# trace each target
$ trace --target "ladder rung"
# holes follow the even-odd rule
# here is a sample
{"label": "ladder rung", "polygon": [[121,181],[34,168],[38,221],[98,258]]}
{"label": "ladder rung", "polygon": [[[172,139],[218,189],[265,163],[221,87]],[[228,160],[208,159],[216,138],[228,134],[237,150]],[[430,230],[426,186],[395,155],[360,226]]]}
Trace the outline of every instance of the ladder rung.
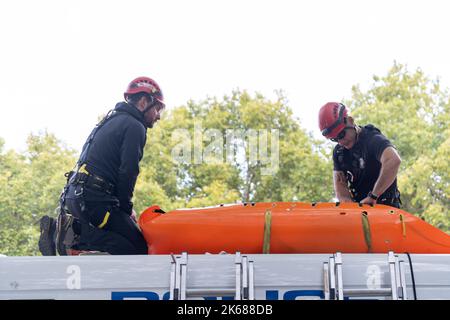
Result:
{"label": "ladder rung", "polygon": [[215,289],[188,289],[186,295],[188,297],[202,297],[233,296],[234,298],[235,293],[235,289],[233,288],[227,289],[229,288],[219,288]]}
{"label": "ladder rung", "polygon": [[360,296],[364,297],[369,296],[391,296],[393,291],[389,288],[381,288],[379,289],[344,289],[344,296]]}
{"label": "ladder rung", "polygon": [[227,297],[231,296],[238,300],[254,300],[254,262],[249,260],[247,256],[243,256],[238,252],[236,252],[234,264],[235,272],[235,288],[209,288],[195,289],[187,288],[188,264],[188,256],[186,252],[183,252],[180,258],[172,255],[170,282],[170,300],[186,300],[187,298],[202,297]]}

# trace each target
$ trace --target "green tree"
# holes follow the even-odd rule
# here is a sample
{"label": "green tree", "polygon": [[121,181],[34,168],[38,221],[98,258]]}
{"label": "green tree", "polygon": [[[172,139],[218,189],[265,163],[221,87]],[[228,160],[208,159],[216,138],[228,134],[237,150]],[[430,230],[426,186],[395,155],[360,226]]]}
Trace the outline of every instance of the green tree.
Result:
{"label": "green tree", "polygon": [[74,152],[66,147],[52,134],[45,132],[37,135],[30,134],[27,143],[27,151],[23,154],[19,154],[13,151],[0,152],[0,252],[9,255],[32,255],[38,252],[37,243],[39,232],[38,222],[41,216],[46,214],[55,217],[55,209],[58,204],[58,199],[65,182],[64,173],[70,170],[74,162]]}
{"label": "green tree", "polygon": [[403,160],[401,168],[398,176],[399,188],[402,194],[403,208],[412,213],[418,214],[422,218],[445,231],[450,232],[449,198],[450,192],[449,185],[450,181],[448,164],[450,131],[448,127],[450,120],[450,99],[447,90],[442,89],[438,80],[430,80],[420,69],[410,72],[405,65],[395,63],[385,77],[373,76],[374,84],[367,92],[362,92],[358,86],[352,88],[352,99],[347,102],[358,124],[364,124],[371,123],[378,127],[391,140],[398,150]]}
{"label": "green tree", "polygon": [[[146,194],[147,201],[139,199],[140,210],[153,203],[158,197],[166,209],[185,207],[193,207],[240,201],[246,202],[265,201],[328,201],[332,199],[331,166],[325,146],[312,139],[299,125],[281,92],[275,102],[271,101],[258,94],[252,96],[246,92],[237,90],[222,99],[210,98],[199,102],[189,101],[186,105],[170,110],[156,127],[148,132],[148,141],[141,167],[142,172],[150,172],[137,188],[136,195]],[[158,184],[161,188],[152,193],[151,184]],[[148,193],[140,192],[144,185],[148,186]],[[140,175],[139,181],[146,175]]]}

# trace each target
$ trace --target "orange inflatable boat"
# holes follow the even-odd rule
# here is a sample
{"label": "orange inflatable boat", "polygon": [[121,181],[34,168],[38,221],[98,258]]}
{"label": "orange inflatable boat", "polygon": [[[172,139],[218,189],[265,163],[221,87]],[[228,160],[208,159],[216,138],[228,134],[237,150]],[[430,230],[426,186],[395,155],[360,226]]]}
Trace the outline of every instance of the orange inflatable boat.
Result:
{"label": "orange inflatable boat", "polygon": [[149,254],[165,254],[187,252],[193,254],[228,252],[232,253],[239,252],[248,254],[255,253],[385,253],[389,251],[415,253],[450,253],[450,236],[413,215],[399,209],[381,205],[370,206],[353,203],[338,204],[334,203],[321,203],[275,202],[273,203],[239,204],[196,209],[181,209],[162,214],[155,212],[155,207],[150,207],[140,215],[139,224],[149,247]]}

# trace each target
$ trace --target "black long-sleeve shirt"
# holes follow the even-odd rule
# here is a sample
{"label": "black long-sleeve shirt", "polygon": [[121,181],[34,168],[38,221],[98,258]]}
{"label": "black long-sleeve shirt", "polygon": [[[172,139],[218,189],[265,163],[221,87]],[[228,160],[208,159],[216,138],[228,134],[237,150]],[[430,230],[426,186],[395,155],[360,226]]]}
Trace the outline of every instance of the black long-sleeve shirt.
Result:
{"label": "black long-sleeve shirt", "polygon": [[[125,102],[121,102],[116,105],[115,110],[117,114],[107,121],[99,128],[90,144],[86,160],[86,167],[88,172],[100,176],[115,185],[115,191],[113,195],[118,199],[120,208],[127,213],[131,214],[133,205],[131,201],[139,171],[139,163],[143,155],[143,150],[146,143],[146,128],[143,116],[139,110]],[[97,194],[94,200],[99,200]],[[108,201],[108,197],[105,194],[105,200]],[[86,200],[89,201],[89,192]]]}

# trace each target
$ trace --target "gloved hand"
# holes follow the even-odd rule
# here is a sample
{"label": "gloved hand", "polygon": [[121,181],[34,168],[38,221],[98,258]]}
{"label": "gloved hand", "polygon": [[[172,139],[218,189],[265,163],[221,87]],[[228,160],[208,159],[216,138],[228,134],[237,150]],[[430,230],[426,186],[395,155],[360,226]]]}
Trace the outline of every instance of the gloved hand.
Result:
{"label": "gloved hand", "polygon": [[137,222],[137,217],[136,213],[134,209],[132,209],[132,213],[131,213],[130,217],[136,224]]}
{"label": "gloved hand", "polygon": [[165,211],[161,209],[158,205],[154,205],[149,207],[145,210],[145,211],[157,213],[162,214],[166,213]]}

